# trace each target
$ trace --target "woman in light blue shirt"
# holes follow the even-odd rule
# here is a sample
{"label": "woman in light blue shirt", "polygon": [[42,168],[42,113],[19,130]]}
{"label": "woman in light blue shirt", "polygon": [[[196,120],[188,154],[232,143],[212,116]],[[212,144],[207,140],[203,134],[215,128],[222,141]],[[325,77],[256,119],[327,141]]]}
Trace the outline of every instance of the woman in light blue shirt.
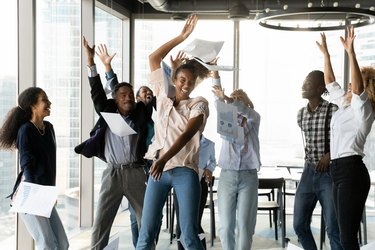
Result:
{"label": "woman in light blue shirt", "polygon": [[362,160],[364,153],[364,147],[367,137],[371,130],[375,117],[374,111],[375,103],[374,89],[375,83],[375,68],[359,68],[354,49],[354,44],[355,36],[353,27],[348,27],[346,38],[340,37],[342,43],[347,53],[350,65],[351,82],[346,93],[336,81],[332,68],[330,57],[327,47],[325,34],[321,33],[321,43],[316,42],[324,57],[324,71],[326,87],[330,94],[330,101],[338,105],[339,108],[333,116],[331,122],[331,149],[330,147],[331,159],[330,172],[332,176],[333,184],[333,196],[340,232],[340,239],[343,249],[348,249],[352,250],[359,249],[357,234],[359,229],[363,211],[369,190],[370,186],[370,179],[368,171]]}

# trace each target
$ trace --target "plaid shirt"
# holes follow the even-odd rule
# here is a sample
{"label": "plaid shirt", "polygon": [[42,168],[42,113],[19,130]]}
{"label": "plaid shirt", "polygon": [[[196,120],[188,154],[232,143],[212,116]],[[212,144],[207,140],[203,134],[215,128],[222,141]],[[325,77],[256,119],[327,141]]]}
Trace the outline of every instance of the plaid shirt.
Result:
{"label": "plaid shirt", "polygon": [[[312,112],[308,111],[308,106],[301,108],[298,113],[297,118],[298,125],[301,129],[304,136],[305,158],[306,161],[310,161],[317,164],[323,155],[329,151],[330,135],[329,137],[330,123],[333,114],[338,108],[336,105],[331,103],[329,110],[328,111],[329,101],[323,100],[316,109],[316,110]],[[324,145],[327,143],[329,145]]]}

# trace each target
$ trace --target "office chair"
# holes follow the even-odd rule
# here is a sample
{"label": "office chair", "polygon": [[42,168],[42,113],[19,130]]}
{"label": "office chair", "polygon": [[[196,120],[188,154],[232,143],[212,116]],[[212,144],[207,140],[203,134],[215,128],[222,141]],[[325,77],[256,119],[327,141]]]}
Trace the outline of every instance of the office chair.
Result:
{"label": "office chair", "polygon": [[[285,215],[284,202],[285,186],[285,182],[284,178],[259,178],[259,189],[273,189],[277,190],[276,200],[266,201],[258,201],[258,210],[272,211],[273,215],[273,219],[275,227],[275,239],[278,240],[278,225],[282,226],[281,227],[282,237],[282,247],[285,248]],[[278,222],[280,218],[280,223]]]}

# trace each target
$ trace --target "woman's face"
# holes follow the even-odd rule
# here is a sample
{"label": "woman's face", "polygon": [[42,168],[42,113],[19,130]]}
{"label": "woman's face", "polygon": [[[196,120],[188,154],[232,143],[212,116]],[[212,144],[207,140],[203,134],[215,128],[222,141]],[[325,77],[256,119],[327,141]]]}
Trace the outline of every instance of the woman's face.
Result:
{"label": "woman's face", "polygon": [[37,117],[41,117],[42,119],[45,117],[50,115],[50,109],[51,103],[48,98],[48,97],[44,91],[43,91],[39,94],[38,98],[37,103],[32,106],[32,111],[34,116],[35,115]]}
{"label": "woman's face", "polygon": [[191,71],[187,69],[181,69],[176,76],[175,80],[174,78],[174,82],[176,89],[176,100],[182,100],[189,99],[190,97],[190,93],[194,90],[195,86],[196,79]]}

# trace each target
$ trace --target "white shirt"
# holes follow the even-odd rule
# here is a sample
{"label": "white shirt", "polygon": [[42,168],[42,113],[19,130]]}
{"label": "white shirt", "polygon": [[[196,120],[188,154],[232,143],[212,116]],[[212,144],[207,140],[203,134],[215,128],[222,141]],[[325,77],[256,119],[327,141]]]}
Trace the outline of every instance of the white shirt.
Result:
{"label": "white shirt", "polygon": [[331,143],[330,147],[331,159],[335,159],[353,155],[359,155],[364,156],[364,147],[367,137],[371,130],[371,128],[375,118],[371,103],[365,91],[363,91],[360,95],[352,94],[352,99],[350,104],[344,102],[345,91],[340,86],[337,82],[332,82],[334,83],[327,84],[326,87],[330,94],[330,101],[338,105],[339,109],[335,113],[332,118],[330,126],[331,126]]}

